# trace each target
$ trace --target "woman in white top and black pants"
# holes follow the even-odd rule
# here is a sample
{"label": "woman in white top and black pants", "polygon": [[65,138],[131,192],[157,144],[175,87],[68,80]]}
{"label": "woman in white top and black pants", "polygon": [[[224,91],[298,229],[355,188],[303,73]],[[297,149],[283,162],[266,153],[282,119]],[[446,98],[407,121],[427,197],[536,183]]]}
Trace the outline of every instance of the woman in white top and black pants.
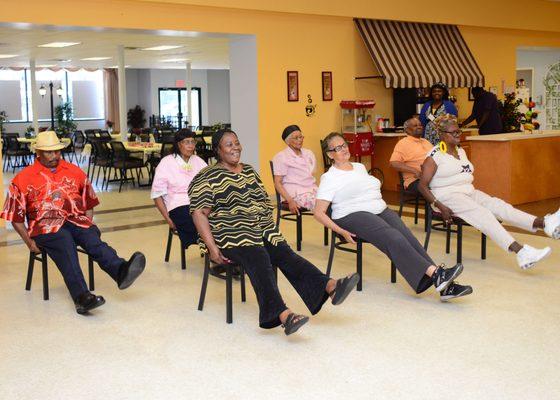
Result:
{"label": "woman in white top and black pants", "polygon": [[525,230],[534,232],[538,229],[543,229],[547,235],[560,240],[560,209],[556,213],[541,217],[537,217],[519,210],[502,200],[475,189],[472,183],[474,168],[468,159],[464,150],[459,146],[461,133],[455,116],[447,114],[437,118],[435,122],[442,144],[435,147],[429,154],[422,167],[422,174],[419,185],[419,189],[425,199],[441,212],[444,221],[451,222],[453,216],[459,217],[488,236],[504,250],[516,253],[519,266],[523,269],[530,268],[551,253],[550,247],[539,249],[518,243],[504,227],[499,223],[498,219]]}
{"label": "woman in white top and black pants", "polygon": [[[453,282],[463,269],[461,263],[450,269],[438,267],[396,213],[388,208],[381,195],[379,180],[369,174],[361,163],[351,163],[347,143],[340,133],[331,133],[323,141],[325,154],[334,162],[328,172],[322,175],[314,211],[315,218],[328,228],[339,234],[349,243],[354,243],[356,237],[372,244],[387,255],[412,288],[419,294],[433,285],[440,294],[443,301],[473,293],[471,286],[463,286]],[[328,206],[332,206],[332,219],[327,214]]]}

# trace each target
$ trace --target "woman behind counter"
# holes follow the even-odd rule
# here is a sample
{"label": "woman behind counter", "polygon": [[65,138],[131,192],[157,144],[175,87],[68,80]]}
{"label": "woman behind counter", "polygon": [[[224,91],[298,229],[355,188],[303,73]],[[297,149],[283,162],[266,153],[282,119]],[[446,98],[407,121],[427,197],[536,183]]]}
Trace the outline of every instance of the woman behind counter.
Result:
{"label": "woman behind counter", "polygon": [[449,99],[449,92],[447,86],[440,82],[431,86],[430,91],[430,98],[424,105],[421,110],[419,117],[421,122],[424,127],[424,132],[423,137],[433,145],[439,144],[439,136],[434,124],[435,119],[441,115],[450,114],[457,116],[458,114],[456,107]]}
{"label": "woman behind counter", "polygon": [[242,147],[236,134],[230,130],[222,130],[213,135],[211,143],[218,163],[204,169],[194,178],[189,189],[189,195],[191,199],[191,212],[196,226],[213,262],[219,264],[232,262],[241,264],[248,275],[255,291],[260,310],[259,323],[261,328],[270,329],[282,324],[286,336],[294,333],[310,319],[306,316],[297,314],[289,309],[284,302],[278,288],[273,269],[273,265],[279,268],[301,297],[312,314],[319,312],[323,304],[331,296],[333,305],[341,304],[360,280],[357,274],[337,280],[328,277],[308,261],[297,254],[289,247],[274,221],[272,212],[273,207],[259,176],[251,166],[240,162]]}

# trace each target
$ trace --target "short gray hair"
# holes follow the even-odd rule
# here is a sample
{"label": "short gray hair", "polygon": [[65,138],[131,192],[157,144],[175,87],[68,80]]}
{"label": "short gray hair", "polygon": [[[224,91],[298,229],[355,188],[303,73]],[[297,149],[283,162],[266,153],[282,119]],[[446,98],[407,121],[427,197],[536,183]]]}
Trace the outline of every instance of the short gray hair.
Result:
{"label": "short gray hair", "polygon": [[413,117],[408,119],[403,123],[403,129],[406,131],[409,126],[412,122],[414,120],[418,120],[418,118],[417,117]]}

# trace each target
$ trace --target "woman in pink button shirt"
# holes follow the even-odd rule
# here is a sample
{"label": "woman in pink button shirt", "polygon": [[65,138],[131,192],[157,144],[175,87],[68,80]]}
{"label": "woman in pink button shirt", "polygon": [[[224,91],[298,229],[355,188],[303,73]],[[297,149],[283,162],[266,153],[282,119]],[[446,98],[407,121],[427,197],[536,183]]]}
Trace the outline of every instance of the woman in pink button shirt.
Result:
{"label": "woman in pink button shirt", "polygon": [[314,154],[310,150],[302,148],[304,137],[301,132],[300,128],[296,125],[290,125],[283,130],[282,139],[287,143],[287,148],[276,154],[273,159],[274,173],[274,183],[277,191],[288,204],[289,208],[292,213],[299,213],[299,209],[312,210],[314,207],[317,188],[315,177],[313,175],[316,165],[316,160]]}
{"label": "woman in pink button shirt", "polygon": [[188,188],[192,180],[198,172],[207,166],[206,162],[194,154],[196,141],[194,133],[188,129],[183,129],[175,134],[173,149],[173,153],[163,158],[157,166],[151,190],[151,197],[154,201],[156,206],[170,227],[177,232],[184,248],[197,242],[198,235],[189,211],[190,200],[188,194]]}

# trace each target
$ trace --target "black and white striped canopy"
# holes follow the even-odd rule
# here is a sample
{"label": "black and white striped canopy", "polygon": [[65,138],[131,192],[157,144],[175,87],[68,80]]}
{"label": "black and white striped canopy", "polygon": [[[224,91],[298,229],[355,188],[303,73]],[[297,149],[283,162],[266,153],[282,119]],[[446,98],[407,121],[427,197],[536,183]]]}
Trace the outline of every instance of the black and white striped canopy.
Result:
{"label": "black and white striped canopy", "polygon": [[353,19],[380,74],[384,77],[386,88],[417,88],[428,87],[437,82],[442,82],[451,87],[472,87],[479,86],[484,87],[484,77],[457,26],[451,25],[401,22],[381,20],[361,19]]}

